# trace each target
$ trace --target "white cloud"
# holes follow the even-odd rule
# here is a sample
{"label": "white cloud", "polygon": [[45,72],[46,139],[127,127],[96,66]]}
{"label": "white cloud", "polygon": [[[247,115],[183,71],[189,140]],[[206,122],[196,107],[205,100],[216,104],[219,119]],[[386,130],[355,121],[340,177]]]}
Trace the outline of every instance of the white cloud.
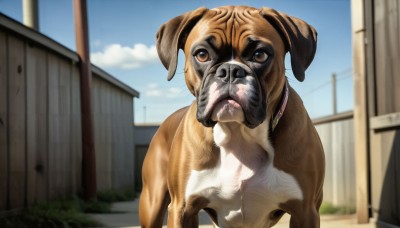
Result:
{"label": "white cloud", "polygon": [[147,84],[145,95],[151,97],[159,97],[174,98],[179,96],[184,91],[180,88],[176,87],[160,88],[158,84],[153,83],[148,85]]}
{"label": "white cloud", "polygon": [[95,47],[100,47],[102,44],[103,43],[99,40],[95,40],[92,42],[90,43]]}
{"label": "white cloud", "polygon": [[158,57],[155,45],[149,46],[142,44],[138,43],[133,45],[133,47],[123,46],[119,44],[112,44],[105,47],[102,51],[96,52],[91,54],[91,59],[94,64],[104,68],[111,68],[130,69],[139,68],[148,64],[154,63],[158,61]]}
{"label": "white cloud", "polygon": [[171,87],[167,89],[167,97],[172,98],[178,97],[182,92],[183,90],[181,88],[175,87]]}
{"label": "white cloud", "polygon": [[150,97],[160,97],[162,94],[162,92],[158,85],[154,83],[150,84],[149,84],[146,89],[146,95]]}

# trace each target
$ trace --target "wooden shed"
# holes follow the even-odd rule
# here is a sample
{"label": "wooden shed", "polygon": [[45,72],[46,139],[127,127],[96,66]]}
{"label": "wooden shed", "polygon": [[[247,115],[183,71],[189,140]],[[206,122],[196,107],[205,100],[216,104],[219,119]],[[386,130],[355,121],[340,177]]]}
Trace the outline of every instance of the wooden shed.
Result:
{"label": "wooden shed", "polygon": [[351,0],[352,13],[353,57],[355,98],[354,117],[355,139],[355,153],[357,184],[357,208],[358,222],[363,223],[368,222],[370,217],[375,217],[378,227],[400,227],[400,0]]}
{"label": "wooden shed", "polygon": [[[33,203],[81,192],[82,147],[81,128],[81,116],[79,80],[79,60],[77,54],[45,36],[0,13],[0,212],[24,207]],[[98,190],[115,189],[133,186],[134,152],[133,121],[133,98],[139,96],[138,92],[97,67],[92,65],[92,97],[95,140],[97,184]]]}
{"label": "wooden shed", "polygon": [[135,185],[135,191],[139,193],[142,189],[142,170],[143,162],[151,141],[153,137],[158,129],[160,125],[161,124],[141,124],[135,126],[134,136],[135,138],[135,153],[134,157],[135,163],[135,167],[134,174],[135,182],[134,187]]}

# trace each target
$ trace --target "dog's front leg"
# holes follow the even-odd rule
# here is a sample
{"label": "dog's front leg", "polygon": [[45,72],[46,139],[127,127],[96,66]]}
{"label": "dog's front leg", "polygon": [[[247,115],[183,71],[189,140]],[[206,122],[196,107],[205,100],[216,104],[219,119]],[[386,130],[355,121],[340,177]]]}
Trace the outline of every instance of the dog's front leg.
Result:
{"label": "dog's front leg", "polygon": [[178,205],[179,204],[174,202],[177,200],[172,200],[170,205],[168,207],[168,228],[178,228],[182,227],[181,223],[182,217],[182,208]]}
{"label": "dog's front leg", "polygon": [[198,213],[194,213],[190,210],[185,209],[184,202],[177,202],[172,201],[168,208],[168,228],[194,228],[199,226],[198,215]]}
{"label": "dog's front leg", "polygon": [[318,211],[314,208],[309,208],[305,210],[297,212],[291,214],[290,225],[291,228],[319,228],[320,226],[320,217]]}
{"label": "dog's front leg", "polygon": [[163,191],[167,188],[162,185],[154,187],[153,184],[150,188],[148,185],[144,185],[142,191],[140,200],[139,213],[140,222],[142,228],[162,228],[164,216],[168,205],[169,196],[168,198],[168,191]]}

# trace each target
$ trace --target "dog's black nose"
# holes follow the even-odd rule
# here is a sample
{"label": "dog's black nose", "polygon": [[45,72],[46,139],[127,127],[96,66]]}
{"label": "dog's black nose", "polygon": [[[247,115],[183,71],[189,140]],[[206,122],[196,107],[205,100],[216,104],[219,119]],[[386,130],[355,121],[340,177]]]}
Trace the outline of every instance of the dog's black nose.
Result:
{"label": "dog's black nose", "polygon": [[238,65],[236,64],[224,63],[218,68],[216,72],[216,76],[226,82],[233,82],[235,79],[240,78],[244,78],[246,75],[246,73],[244,69]]}

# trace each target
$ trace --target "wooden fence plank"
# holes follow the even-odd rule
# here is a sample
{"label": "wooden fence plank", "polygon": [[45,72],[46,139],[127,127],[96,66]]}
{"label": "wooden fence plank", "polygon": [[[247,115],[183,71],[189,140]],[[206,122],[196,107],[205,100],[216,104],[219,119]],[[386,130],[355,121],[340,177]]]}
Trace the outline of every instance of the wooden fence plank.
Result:
{"label": "wooden fence plank", "polygon": [[391,64],[393,74],[391,76],[394,82],[392,85],[394,94],[392,94],[393,108],[394,112],[400,112],[400,100],[395,98],[400,97],[400,90],[397,88],[400,88],[400,79],[398,75],[400,71],[400,63],[399,65],[400,59],[400,2],[397,0],[392,0],[390,6],[389,6],[392,11],[391,16],[392,25],[393,23],[392,29],[391,40],[392,62],[392,66]]}
{"label": "wooden fence plank", "polygon": [[7,93],[7,86],[8,82],[7,75],[7,44],[6,37],[5,33],[0,31],[0,211],[7,209],[8,187],[8,130],[7,103],[8,98]]}
{"label": "wooden fence plank", "polygon": [[[376,75],[386,75],[388,68],[385,66],[387,62],[386,51],[385,49],[387,48],[385,37],[386,32],[385,25],[385,9],[383,1],[374,1],[374,11],[375,15],[374,16],[375,22],[374,26],[375,42],[375,47],[381,47],[375,50],[375,57]],[[383,77],[379,80],[376,80],[377,102],[377,107],[378,115],[385,114],[389,101],[384,99],[386,96],[386,83],[387,77]]]}
{"label": "wooden fence plank", "polygon": [[71,94],[71,112],[72,116],[71,125],[71,175],[72,192],[77,193],[81,190],[81,180],[80,176],[81,176],[82,157],[81,123],[81,112],[80,103],[79,70],[74,64],[72,69]]}
{"label": "wooden fence plank", "polygon": [[[355,193],[356,185],[355,165],[354,142],[354,120],[352,119],[350,120],[343,121],[344,128],[343,126],[342,130],[344,131],[344,134],[338,132],[344,140],[343,145],[345,149],[343,151],[344,153],[343,168],[345,171],[345,177],[344,181],[345,181],[346,196],[346,201],[348,206],[354,205],[355,207],[356,197]],[[352,145],[347,147],[346,145]],[[355,175],[349,175],[350,173]]]}
{"label": "wooden fence plank", "polygon": [[124,184],[124,172],[128,170],[122,168],[124,164],[124,156],[125,152],[123,149],[123,133],[124,135],[123,128],[123,120],[121,110],[122,112],[122,106],[121,95],[119,91],[114,91],[113,97],[114,96],[116,97],[117,111],[115,118],[117,118],[115,120],[117,123],[118,128],[115,133],[117,137],[116,138],[117,153],[115,153],[114,167],[116,167],[116,173],[117,175],[113,178],[116,178],[116,183],[114,186],[117,188]]}
{"label": "wooden fence plank", "polygon": [[375,48],[376,74],[377,80],[376,80],[378,112],[379,115],[395,112],[400,112],[400,101],[396,98],[400,96],[400,91],[397,89],[400,84],[400,79],[397,77],[400,70],[400,65],[398,64],[400,60],[400,45],[399,34],[400,28],[399,21],[400,13],[398,0],[381,0],[379,1],[375,1],[375,41],[376,39],[375,46],[380,48]]}
{"label": "wooden fence plank", "polygon": [[[113,128],[119,129],[119,131],[125,131],[117,125],[118,123],[113,122],[113,118],[120,119],[117,115],[119,112],[116,108],[116,102],[118,102],[114,96],[115,86],[110,85],[101,78],[95,77],[93,80],[93,88],[92,92],[95,127],[96,151],[96,161],[98,181],[98,186],[99,190],[104,190],[113,188],[113,173],[118,167],[113,163],[116,157],[124,155],[117,155],[125,152],[115,147],[121,146],[120,143],[114,140],[119,138]],[[124,165],[121,163],[116,163],[119,165]]]}
{"label": "wooden fence plank", "polygon": [[112,86],[108,85],[104,90],[104,99],[105,97],[104,104],[105,104],[104,113],[105,117],[104,118],[105,122],[102,124],[104,124],[105,134],[105,147],[107,151],[108,151],[106,156],[107,160],[106,167],[106,173],[105,173],[107,180],[107,186],[112,189],[112,182],[113,160],[113,146],[112,125],[111,121],[112,113],[112,95],[111,97]]}
{"label": "wooden fence plank", "polygon": [[62,177],[60,174],[60,168],[62,161],[60,161],[60,129],[59,106],[59,60],[56,55],[48,54],[48,87],[49,93],[48,102],[48,120],[49,132],[48,139],[49,155],[48,159],[49,165],[49,180],[48,186],[49,198],[53,199],[60,195],[61,190],[62,190],[60,186],[62,181]]}
{"label": "wooden fence plank", "polygon": [[120,116],[121,104],[120,97],[118,91],[112,91],[112,95],[114,99],[113,103],[115,104],[115,112],[113,118],[113,125],[117,126],[113,129],[113,136],[114,146],[113,151],[115,151],[113,154],[113,173],[114,171],[113,180],[113,187],[116,188],[120,185],[121,181],[121,167],[122,163],[121,162],[121,156],[122,152],[121,147],[121,133],[120,129],[122,129]]}
{"label": "wooden fence plank", "polygon": [[351,0],[352,27],[353,59],[353,71],[354,93],[354,130],[354,137],[356,168],[357,218],[358,223],[369,223],[369,182],[368,175],[369,171],[368,156],[369,147],[368,126],[368,117],[369,117],[367,101],[367,86],[365,48],[365,23],[364,19],[365,11],[365,1],[361,0]]}
{"label": "wooden fence plank", "polygon": [[330,123],[322,123],[324,124],[320,124],[316,125],[316,128],[322,143],[324,149],[325,155],[326,164],[325,169],[325,179],[323,189],[324,187],[324,201],[332,203],[333,199],[334,189],[333,185],[334,171],[334,167],[332,167],[333,155],[334,155],[332,149],[332,124]]}
{"label": "wooden fence plank", "polygon": [[132,186],[133,185],[134,165],[134,146],[133,139],[134,141],[133,130],[133,101],[132,97],[126,95],[121,93],[123,97],[122,101],[123,103],[122,108],[123,106],[123,112],[124,118],[123,128],[125,132],[123,136],[123,140],[125,157],[124,161],[127,168],[127,171],[125,176],[125,180],[124,187]]}
{"label": "wooden fence plank", "polygon": [[26,46],[26,81],[27,85],[26,92],[27,93],[26,100],[26,112],[30,114],[27,117],[27,189],[30,189],[27,192],[27,199],[28,205],[34,203],[35,199],[36,191],[36,172],[35,170],[37,150],[37,138],[36,131],[37,127],[36,123],[37,115],[36,95],[37,85],[36,83],[37,79],[35,52],[32,47]]}
{"label": "wooden fence plank", "polygon": [[59,67],[59,86],[60,98],[59,96],[60,112],[60,151],[59,158],[62,162],[60,168],[61,175],[62,179],[62,195],[66,195],[72,192],[71,175],[71,138],[71,79],[71,68],[70,63],[61,59]]}
{"label": "wooden fence plank", "polygon": [[374,180],[381,180],[384,175],[385,170],[383,166],[382,157],[380,151],[382,151],[382,147],[381,143],[382,139],[382,134],[377,133],[373,130],[370,131],[371,137],[371,170],[375,170],[371,173],[371,181],[373,184],[371,184],[371,206],[374,213],[374,209],[378,209],[379,207],[381,188],[382,190],[382,181],[377,181],[374,183]]}
{"label": "wooden fence plank", "polygon": [[381,130],[387,128],[399,128],[400,126],[400,112],[396,112],[398,113],[392,113],[384,115],[382,115],[370,118],[370,128],[376,130]]}
{"label": "wooden fence plank", "polygon": [[100,191],[105,190],[104,185],[103,187],[104,179],[103,170],[104,166],[102,165],[103,161],[103,156],[105,148],[102,145],[101,135],[102,133],[101,129],[100,110],[100,106],[101,102],[100,97],[99,80],[94,78],[92,80],[92,91],[91,89],[92,97],[93,122],[94,132],[94,144],[96,155],[96,171],[97,189]]}
{"label": "wooden fence plank", "polygon": [[26,187],[26,156],[25,152],[26,146],[26,114],[25,105],[26,99],[25,82],[24,43],[20,40],[9,36],[9,49],[8,53],[9,67],[9,95],[8,93],[9,101],[9,154],[9,169],[10,177],[9,184],[10,208],[20,208],[24,206],[26,197],[25,193]]}
{"label": "wooden fence plank", "polygon": [[335,173],[336,177],[335,200],[334,205],[347,206],[348,209],[355,206],[356,199],[355,194],[355,183],[356,179],[354,174],[355,174],[354,166],[355,162],[354,157],[353,124],[353,120],[345,120],[333,123],[332,124],[332,134],[333,150],[335,158],[332,166],[336,167]]}
{"label": "wooden fence plank", "polygon": [[27,87],[27,164],[28,173],[27,188],[27,199],[29,206],[33,203],[47,199],[47,178],[48,172],[47,155],[47,56],[45,51],[31,46],[26,46],[27,54],[27,69],[26,73]]}
{"label": "wooden fence plank", "polygon": [[110,146],[112,143],[112,131],[109,120],[109,115],[107,114],[110,110],[110,104],[109,100],[110,94],[110,86],[105,81],[101,80],[101,91],[102,97],[101,95],[102,101],[101,99],[102,104],[101,108],[102,132],[103,146],[105,150],[104,159],[105,159],[104,166],[105,185],[108,189],[112,189],[112,177],[111,173],[113,168],[112,161],[113,150]]}

